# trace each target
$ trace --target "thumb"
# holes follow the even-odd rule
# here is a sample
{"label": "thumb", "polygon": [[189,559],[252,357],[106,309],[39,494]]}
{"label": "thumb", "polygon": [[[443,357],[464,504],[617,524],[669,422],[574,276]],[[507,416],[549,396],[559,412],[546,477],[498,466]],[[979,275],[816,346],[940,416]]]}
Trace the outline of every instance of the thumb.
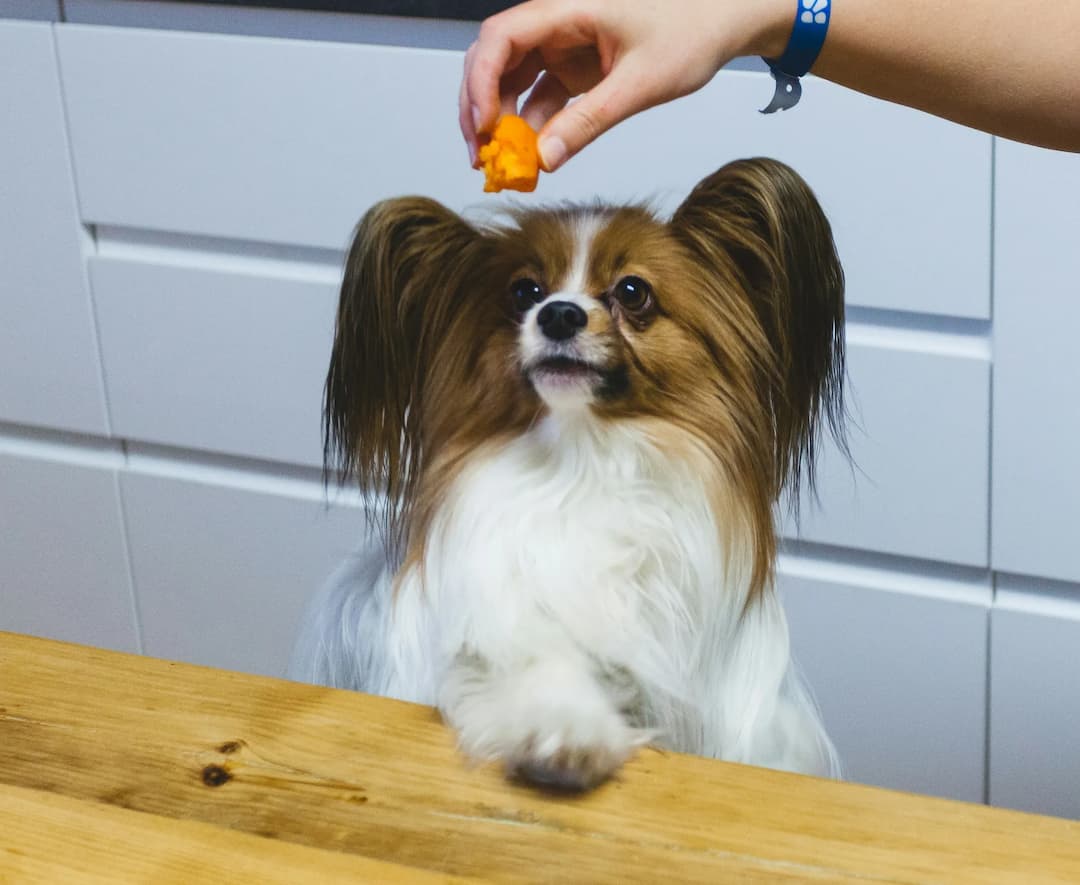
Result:
{"label": "thumb", "polygon": [[552,118],[539,134],[539,151],[544,170],[551,173],[606,131],[627,118],[657,103],[653,95],[653,90],[642,78],[627,73],[625,59],[591,90],[583,94]]}

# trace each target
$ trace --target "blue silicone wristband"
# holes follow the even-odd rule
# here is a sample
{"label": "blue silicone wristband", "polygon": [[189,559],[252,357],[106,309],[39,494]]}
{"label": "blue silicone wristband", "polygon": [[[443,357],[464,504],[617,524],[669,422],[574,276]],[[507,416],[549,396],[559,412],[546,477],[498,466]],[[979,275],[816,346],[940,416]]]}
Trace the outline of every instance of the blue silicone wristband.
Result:
{"label": "blue silicone wristband", "polygon": [[772,102],[761,112],[769,113],[794,107],[801,95],[801,85],[798,80],[809,71],[815,62],[824,44],[831,15],[831,0],[797,0],[796,14],[789,43],[779,59],[764,59],[776,81],[776,89]]}

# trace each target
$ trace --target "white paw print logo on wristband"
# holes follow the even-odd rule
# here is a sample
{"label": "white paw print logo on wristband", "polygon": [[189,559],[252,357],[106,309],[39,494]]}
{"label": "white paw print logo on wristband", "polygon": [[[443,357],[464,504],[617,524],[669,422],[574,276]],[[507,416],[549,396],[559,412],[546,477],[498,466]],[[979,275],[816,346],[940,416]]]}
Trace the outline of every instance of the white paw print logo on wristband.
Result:
{"label": "white paw print logo on wristband", "polygon": [[800,16],[801,21],[807,24],[815,23],[820,24],[825,24],[827,19],[826,10],[828,6],[829,0],[801,0],[803,10]]}

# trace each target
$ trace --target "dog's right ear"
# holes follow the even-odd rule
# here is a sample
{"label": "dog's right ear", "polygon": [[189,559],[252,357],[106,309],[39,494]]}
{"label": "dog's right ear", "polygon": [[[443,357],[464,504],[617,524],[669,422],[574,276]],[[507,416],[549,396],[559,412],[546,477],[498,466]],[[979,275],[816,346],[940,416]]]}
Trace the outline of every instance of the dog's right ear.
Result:
{"label": "dog's right ear", "polygon": [[324,461],[328,476],[336,470],[344,479],[356,479],[366,495],[385,496],[385,515],[391,540],[400,540],[402,518],[425,458],[422,449],[423,387],[435,349],[449,326],[453,313],[469,300],[460,297],[470,267],[475,267],[487,238],[451,210],[428,198],[408,197],[383,201],[369,210],[357,227],[346,264],[324,401]]}

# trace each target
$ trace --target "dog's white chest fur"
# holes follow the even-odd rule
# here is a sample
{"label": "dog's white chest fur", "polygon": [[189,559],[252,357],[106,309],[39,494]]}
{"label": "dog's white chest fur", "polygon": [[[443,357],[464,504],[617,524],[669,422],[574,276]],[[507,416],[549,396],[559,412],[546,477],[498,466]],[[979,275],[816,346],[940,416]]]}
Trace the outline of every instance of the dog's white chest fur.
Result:
{"label": "dog's white chest fur", "polygon": [[723,558],[717,528],[700,480],[685,463],[664,452],[642,429],[600,426],[585,416],[549,416],[531,432],[476,460],[463,473],[431,526],[422,573],[403,576],[398,606],[420,605],[437,612],[440,651],[451,656],[463,646],[483,648],[491,663],[511,665],[537,643],[576,646],[602,661],[642,671],[671,690],[685,685],[694,665],[695,636],[706,617],[706,598],[720,602]]}
{"label": "dog's white chest fur", "polygon": [[726,524],[705,489],[718,487],[684,445],[665,445],[641,424],[599,424],[585,412],[550,415],[523,436],[478,453],[458,476],[431,523],[422,560],[393,578],[376,551],[350,561],[316,602],[292,669],[295,677],[440,705],[469,754],[505,759],[532,770],[550,768],[550,758],[534,759],[539,745],[550,755],[576,747],[571,768],[614,768],[648,739],[684,751],[800,771],[835,773],[835,757],[811,705],[790,669],[786,623],[772,591],[749,600],[752,549],[742,530]]}

